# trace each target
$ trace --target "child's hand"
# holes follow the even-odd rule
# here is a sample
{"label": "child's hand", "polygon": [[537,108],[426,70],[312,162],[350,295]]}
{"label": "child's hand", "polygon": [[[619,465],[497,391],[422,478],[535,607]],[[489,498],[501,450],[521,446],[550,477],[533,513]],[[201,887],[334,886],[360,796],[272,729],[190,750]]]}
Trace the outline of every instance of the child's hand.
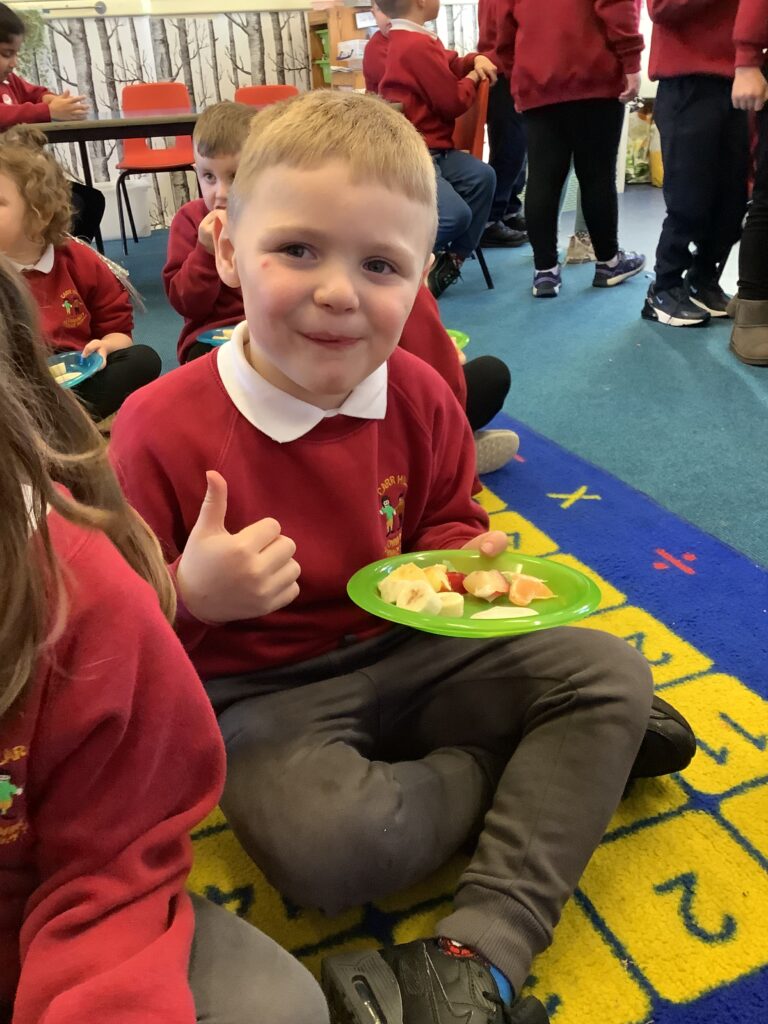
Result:
{"label": "child's hand", "polygon": [[219,219],[217,210],[212,210],[201,220],[198,230],[198,240],[200,245],[213,256],[214,252],[213,226],[216,220]]}
{"label": "child's hand", "polygon": [[625,75],[625,86],[624,91],[620,94],[619,98],[622,103],[628,103],[635,99],[639,93],[641,85],[641,74],[638,72]]}
{"label": "child's hand", "polygon": [[[105,366],[109,351],[102,339],[93,339],[85,345],[81,353],[83,360],[94,353],[98,353],[102,356]],[[103,366],[99,368],[103,370]]]}
{"label": "child's hand", "polygon": [[463,546],[463,550],[478,550],[483,554],[489,556],[494,557],[506,551],[509,544],[509,538],[504,532],[497,530],[491,530],[479,535],[475,537]]}
{"label": "child's hand", "polygon": [[471,70],[465,77],[470,80],[477,84],[479,83],[480,79],[480,73],[476,70]]}
{"label": "child's hand", "polygon": [[732,101],[734,108],[749,111],[759,111],[763,109],[768,98],[768,84],[759,67],[736,67],[734,82],[732,90]]}
{"label": "child's hand", "polygon": [[102,356],[105,366],[107,358],[111,353],[123,348],[131,347],[132,343],[132,338],[128,335],[121,332],[114,332],[100,339],[93,339],[85,345],[81,353],[83,359],[95,352],[97,352]]}
{"label": "child's hand", "polygon": [[68,90],[60,95],[53,97],[49,104],[51,119],[61,121],[86,119],[87,109],[85,97],[80,95],[71,96]]}
{"label": "child's hand", "polygon": [[484,55],[478,55],[474,61],[474,69],[478,74],[480,81],[488,79],[491,85],[495,84],[497,80],[498,74],[496,66]]}
{"label": "child's hand", "polygon": [[296,547],[294,542],[281,534],[280,524],[270,517],[260,520],[231,535],[224,526],[227,504],[227,483],[219,473],[210,470],[206,475],[208,487],[198,518],[190,534],[178,567],[177,582],[181,598],[192,615],[204,621],[220,623],[264,616],[289,604],[298,596],[300,567],[293,557]]}

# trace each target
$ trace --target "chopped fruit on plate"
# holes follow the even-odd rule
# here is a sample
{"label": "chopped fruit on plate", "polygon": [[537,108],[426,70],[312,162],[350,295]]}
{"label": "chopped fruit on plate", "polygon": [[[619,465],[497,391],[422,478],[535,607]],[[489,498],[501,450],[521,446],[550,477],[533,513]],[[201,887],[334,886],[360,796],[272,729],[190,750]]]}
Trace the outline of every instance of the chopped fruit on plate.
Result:
{"label": "chopped fruit on plate", "polygon": [[447,566],[444,564],[436,564],[425,567],[424,572],[430,585],[438,593],[445,591],[450,591],[451,588],[447,573]]}
{"label": "chopped fruit on plate", "polygon": [[521,573],[522,565],[519,565],[515,571],[502,573],[509,587],[508,594],[511,603],[518,606],[528,606],[532,600],[551,598],[555,596],[548,586],[540,578]]}
{"label": "chopped fruit on plate", "polygon": [[509,593],[509,584],[500,571],[494,570],[479,570],[468,574],[463,581],[464,589],[471,595],[491,602],[496,598]]}
{"label": "chopped fruit on plate", "polygon": [[450,591],[444,592],[437,593],[438,598],[441,603],[440,615],[448,617],[462,617],[464,610],[464,598],[462,594],[456,593]]}
{"label": "chopped fruit on plate", "polygon": [[459,594],[464,594],[466,591],[464,585],[466,574],[454,571],[447,571],[446,575],[449,583],[450,590]]}
{"label": "chopped fruit on plate", "polygon": [[521,618],[530,616],[534,616],[538,613],[534,609],[512,606],[501,606],[497,605],[481,611],[477,612],[469,617],[473,619],[502,619]]}
{"label": "chopped fruit on plate", "polygon": [[396,604],[398,608],[415,612],[433,615],[440,615],[442,606],[439,596],[428,583],[420,581],[404,582],[397,595]]}

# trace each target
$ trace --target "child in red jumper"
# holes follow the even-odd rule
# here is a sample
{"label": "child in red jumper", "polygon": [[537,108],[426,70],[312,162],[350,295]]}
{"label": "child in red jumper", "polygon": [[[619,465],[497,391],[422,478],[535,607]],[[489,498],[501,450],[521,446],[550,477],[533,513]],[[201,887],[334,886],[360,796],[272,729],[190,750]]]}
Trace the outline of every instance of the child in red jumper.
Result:
{"label": "child in red jumper", "polygon": [[215,805],[224,779],[224,755],[216,724],[198,678],[171,629],[175,599],[155,538],[122,497],[97,430],[74,399],[55,384],[46,365],[31,304],[18,276],[0,259],[0,490],[4,540],[0,553],[4,603],[0,647],[0,1020],[5,1024],[71,1024],[224,1021],[240,1024],[271,1020],[319,1024],[328,1019],[321,994],[306,971],[268,939],[230,913],[184,891],[193,855],[188,834]]}
{"label": "child in red jumper", "polygon": [[624,118],[624,104],[636,96],[640,83],[640,54],[644,45],[639,29],[639,0],[553,0],[543,8],[540,0],[499,0],[496,7],[497,23],[496,51],[503,66],[511,66],[511,88],[517,107],[523,114],[528,146],[528,181],[525,200],[527,230],[534,253],[533,295],[544,299],[558,296],[561,285],[557,232],[560,197],[572,162],[580,187],[584,216],[597,258],[593,286],[614,287],[643,270],[645,256],[619,248],[616,162]]}
{"label": "child in red jumper", "polygon": [[[223,280],[242,289],[247,320],[218,352],[166,376],[130,399],[116,419],[110,452],[129,501],[156,530],[178,586],[180,635],[204,679],[229,751],[223,810],[246,850],[286,899],[334,913],[415,884],[481,832],[476,854],[459,884],[454,911],[438,925],[438,938],[326,961],[324,974],[336,1020],[368,1020],[377,1001],[383,1018],[415,1024],[453,1020],[547,1022],[541,1003],[517,997],[535,954],[549,943],[555,922],[615,809],[637,754],[650,769],[641,747],[652,701],[649,666],[628,644],[600,632],[568,628],[484,641],[454,639],[391,626],[362,612],[346,595],[347,580],[363,566],[397,552],[466,548],[492,558],[507,548],[506,534],[489,530],[486,513],[469,497],[475,465],[471,434],[459,404],[434,369],[397,347],[403,324],[429,266],[437,221],[434,169],[423,140],[403,116],[371,97],[319,89],[257,114],[229,199],[227,223],[215,225],[217,264]],[[408,977],[407,998],[400,1003],[399,979]],[[373,991],[367,1003],[356,976]]]}
{"label": "child in red jumper", "polygon": [[207,107],[198,120],[192,135],[196,170],[203,198],[188,202],[177,211],[170,228],[167,261],[162,273],[164,286],[172,307],[186,319],[176,347],[180,364],[211,351],[212,345],[195,339],[204,330],[233,324],[242,319],[242,297],[239,290],[227,287],[217,275],[213,251],[213,224],[220,211],[226,210],[227,195],[236,172],[240,154],[255,112],[252,107],[226,101]]}
{"label": "child in red jumper", "polygon": [[436,18],[439,11],[439,0],[379,0],[378,7],[391,21],[384,74],[379,83],[379,94],[388,100],[402,103],[405,115],[423,135],[430,149],[438,179],[438,228],[436,242],[438,257],[429,277],[430,288],[436,297],[457,280],[464,260],[476,249],[487,223],[496,183],[495,174],[490,166],[467,153],[454,149],[452,140],[456,118],[468,110],[476,100],[477,85],[481,79],[496,80],[496,69],[487,57],[472,53],[461,59],[454,51],[446,51],[439,39],[424,24]]}
{"label": "child in red jumper", "polygon": [[385,70],[388,45],[388,36],[391,25],[389,17],[382,12],[376,3],[372,1],[371,8],[378,30],[368,41],[364,49],[363,64],[363,74],[367,91],[375,94],[379,93],[379,86]]}
{"label": "child in red jumper", "polygon": [[70,188],[62,170],[45,146],[45,138],[36,128],[20,126],[10,130],[0,146],[0,250],[22,271],[40,311],[43,333],[52,351],[80,351],[85,357],[97,352],[104,360],[103,368],[73,389],[96,419],[103,419],[114,413],[128,394],[159,376],[162,361],[153,349],[132,343],[133,316],[129,294],[108,264],[88,246],[67,235],[70,217]]}

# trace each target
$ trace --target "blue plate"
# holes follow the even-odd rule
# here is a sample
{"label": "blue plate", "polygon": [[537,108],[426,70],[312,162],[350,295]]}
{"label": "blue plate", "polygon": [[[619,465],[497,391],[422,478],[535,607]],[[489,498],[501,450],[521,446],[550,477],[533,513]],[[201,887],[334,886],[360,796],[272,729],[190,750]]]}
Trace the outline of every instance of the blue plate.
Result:
{"label": "blue plate", "polygon": [[[80,352],[74,351],[51,355],[47,361],[55,379],[65,388],[69,389],[74,387],[91,377],[105,365],[105,361],[101,353],[95,352],[84,358]],[[78,375],[65,380],[60,379],[66,374],[76,373]]]}
{"label": "blue plate", "polygon": [[205,331],[200,333],[195,340],[216,347],[220,346],[230,339],[234,330],[234,326],[226,326]]}

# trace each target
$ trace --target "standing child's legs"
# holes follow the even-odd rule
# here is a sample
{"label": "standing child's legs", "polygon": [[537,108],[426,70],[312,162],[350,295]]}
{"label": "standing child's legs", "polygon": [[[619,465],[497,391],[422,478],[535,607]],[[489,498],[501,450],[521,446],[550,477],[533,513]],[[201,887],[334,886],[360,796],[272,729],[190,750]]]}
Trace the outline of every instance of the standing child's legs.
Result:
{"label": "standing child's legs", "polygon": [[196,1007],[198,1024],[326,1024],[328,1017],[326,1002],[319,987],[310,974],[298,961],[271,939],[233,914],[194,894],[192,898],[195,915],[195,932],[190,960],[189,979]]}
{"label": "standing child's legs", "polygon": [[571,133],[574,155],[574,167],[579,183],[584,216],[598,261],[608,261],[618,253],[618,207],[616,181],[616,164],[625,108],[618,100],[600,100],[587,100],[570,104]]}
{"label": "standing child's legs", "polygon": [[134,345],[114,351],[107,357],[106,366],[72,390],[84,404],[94,419],[104,419],[117,411],[128,395],[154,380],[160,375],[162,365],[160,357],[155,350],[145,345]]}
{"label": "standing child's legs", "polygon": [[558,263],[558,216],[561,193],[568,176],[572,155],[570,139],[561,111],[563,104],[552,104],[527,111],[523,114],[528,148],[528,180],[525,199],[525,213],[527,229],[533,250],[535,270],[542,271],[556,268]]}
{"label": "standing child's legs", "polygon": [[524,174],[526,155],[525,137],[521,115],[516,109],[511,93],[509,80],[503,75],[499,75],[496,84],[490,87],[487,118],[487,125],[489,152],[489,163],[496,175],[496,186],[492,205],[488,216],[489,226],[482,236],[482,246],[519,246],[527,241],[526,231],[504,224],[505,217],[519,213],[520,206],[517,196],[524,183],[520,178]]}

